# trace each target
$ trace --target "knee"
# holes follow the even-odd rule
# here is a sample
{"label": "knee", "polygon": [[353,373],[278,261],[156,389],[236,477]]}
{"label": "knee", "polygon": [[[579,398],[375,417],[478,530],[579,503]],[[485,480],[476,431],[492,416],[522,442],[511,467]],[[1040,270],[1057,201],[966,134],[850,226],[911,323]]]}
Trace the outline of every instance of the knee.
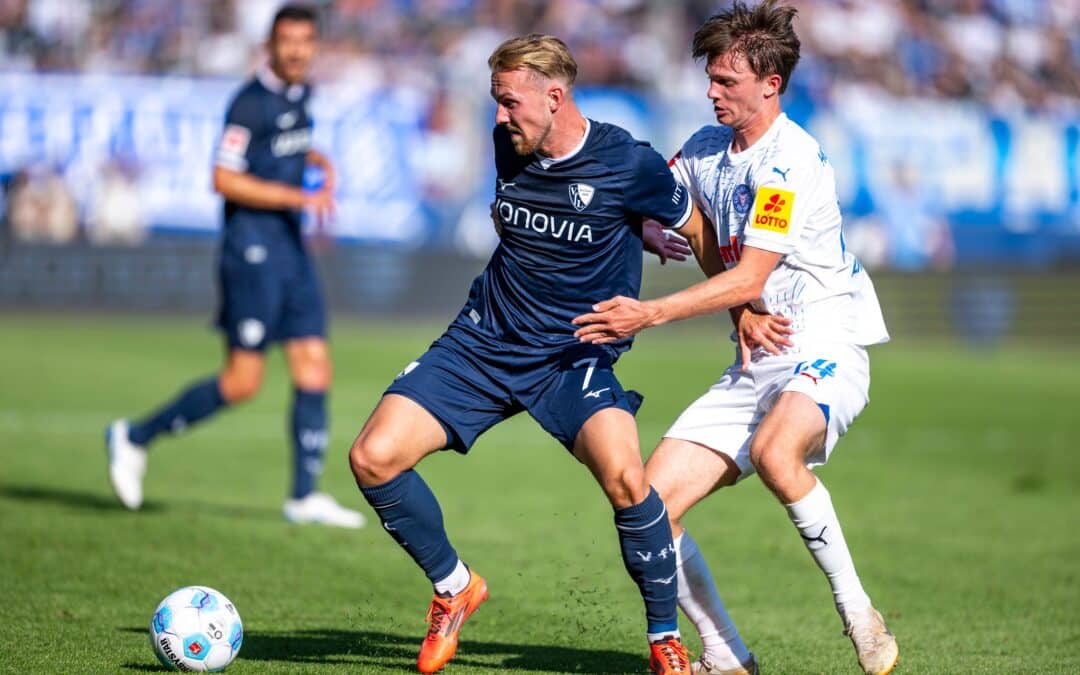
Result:
{"label": "knee", "polygon": [[408,467],[402,467],[391,443],[382,435],[364,430],[355,440],[350,448],[349,457],[350,467],[357,483],[361,487],[371,487],[383,484],[391,480]]}
{"label": "knee", "polygon": [[308,391],[327,391],[330,387],[332,380],[332,367],[328,357],[322,355],[317,357],[305,359],[293,368],[293,380],[297,388]]}
{"label": "knee", "polygon": [[257,373],[237,372],[226,370],[219,379],[219,387],[223,398],[230,404],[237,404],[251,399],[257,394],[261,387],[261,374]]}
{"label": "knee", "polygon": [[616,509],[629,507],[641,503],[648,496],[649,486],[645,478],[644,469],[640,466],[623,467],[601,482],[601,486],[612,505]]}
{"label": "knee", "polygon": [[764,484],[774,492],[779,488],[788,484],[797,477],[800,466],[791,456],[778,450],[774,447],[764,444],[753,444],[750,449],[750,461]]}

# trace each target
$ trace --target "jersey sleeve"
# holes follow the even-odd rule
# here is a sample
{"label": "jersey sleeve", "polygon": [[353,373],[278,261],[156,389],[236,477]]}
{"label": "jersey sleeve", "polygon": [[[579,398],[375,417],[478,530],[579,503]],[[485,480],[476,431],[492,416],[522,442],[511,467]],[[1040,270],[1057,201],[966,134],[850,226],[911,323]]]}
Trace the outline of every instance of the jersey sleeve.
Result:
{"label": "jersey sleeve", "polygon": [[235,171],[243,172],[248,169],[253,137],[257,134],[260,118],[257,106],[253,104],[250,97],[241,95],[236,98],[230,106],[226,115],[225,127],[216,152],[215,165]]}
{"label": "jersey sleeve", "polygon": [[657,220],[665,227],[676,229],[682,227],[689,219],[692,208],[692,203],[687,190],[682,184],[678,183],[661,155],[649,146],[643,144],[634,147],[631,152],[630,171],[624,192],[627,210]]}
{"label": "jersey sleeve", "polygon": [[812,202],[811,195],[820,177],[820,167],[808,162],[792,163],[787,170],[775,167],[773,163],[767,163],[755,176],[756,192],[749,219],[744,230],[744,245],[786,255],[796,249],[809,216],[808,205]]}

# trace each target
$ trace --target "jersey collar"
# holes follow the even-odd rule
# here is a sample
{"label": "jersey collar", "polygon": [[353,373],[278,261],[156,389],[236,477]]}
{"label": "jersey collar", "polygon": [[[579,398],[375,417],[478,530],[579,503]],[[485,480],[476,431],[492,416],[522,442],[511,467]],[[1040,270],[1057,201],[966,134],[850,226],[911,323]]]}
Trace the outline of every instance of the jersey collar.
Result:
{"label": "jersey collar", "polygon": [[747,148],[737,153],[732,152],[732,145],[734,142],[734,133],[728,145],[727,152],[728,161],[733,164],[740,164],[750,159],[754,154],[756,150],[769,144],[787,119],[786,113],[781,112],[777,118],[772,123],[769,128],[760,138]]}
{"label": "jersey collar", "polygon": [[546,157],[536,154],[537,159],[542,168],[546,170],[555,164],[573,158],[582,150],[586,143],[591,130],[591,120],[586,117],[586,127],[582,138],[579,144],[567,154],[561,157],[555,158]]}
{"label": "jersey collar", "polygon": [[277,76],[268,65],[263,65],[256,70],[256,77],[265,88],[274,93],[285,96],[291,102],[296,102],[303,96],[305,85],[301,84],[289,84]]}

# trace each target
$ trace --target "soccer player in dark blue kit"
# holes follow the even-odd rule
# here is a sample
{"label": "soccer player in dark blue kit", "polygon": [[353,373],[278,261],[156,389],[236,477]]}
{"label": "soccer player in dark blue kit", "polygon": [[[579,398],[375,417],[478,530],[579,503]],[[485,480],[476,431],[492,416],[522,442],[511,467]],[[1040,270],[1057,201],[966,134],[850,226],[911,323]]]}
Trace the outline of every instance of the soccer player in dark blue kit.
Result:
{"label": "soccer player in dark blue kit", "polygon": [[[312,122],[306,110],[311,91],[305,80],[316,49],[316,14],[305,6],[287,5],[275,14],[267,44],[269,62],[237,93],[228,110],[214,168],[214,189],[225,198],[223,236],[219,262],[220,308],[217,324],[226,336],[226,361],[220,373],[186,387],[177,398],[138,421],[117,420],[110,426],[107,438],[110,480],[116,494],[128,509],[139,509],[143,496],[142,482],[146,466],[146,446],[162,433],[176,434],[228,406],[250,399],[259,390],[265,366],[265,349],[274,342],[282,343],[294,388],[291,416],[294,474],[291,494],[283,510],[289,521],[361,528],[365,520],[360,513],[343,507],[330,496],[315,490],[327,441],[326,394],[331,382],[331,363],[325,336],[325,311],[313,262],[305,250],[300,227],[300,212],[307,209],[322,220],[333,209],[334,169],[329,159],[311,148]],[[303,174],[308,163],[322,168],[325,184],[316,193],[302,190]]]}
{"label": "soccer player in dark blue kit", "polygon": [[586,119],[576,107],[571,91],[578,67],[564,44],[555,37],[533,35],[504,42],[489,59],[492,95],[497,105],[494,139],[497,174],[495,214],[501,225],[501,242],[482,274],[474,281],[466,304],[444,334],[390,385],[350,449],[350,461],[358,485],[388,531],[424,571],[435,587],[429,611],[430,628],[417,657],[420,672],[437,672],[455,653],[461,625],[488,596],[486,581],[461,561],[447,538],[439,503],[413,466],[430,453],[449,448],[465,454],[481,432],[524,410],[591,470],[612,505],[624,563],[644,598],[653,672],[691,672],[677,629],[674,548],[663,502],[645,480],[634,416],[642,398],[622,388],[612,369],[631,341],[601,346],[579,344],[571,320],[614,292],[638,296],[642,264],[642,218],[649,217],[685,235],[698,258],[711,230],[702,226],[702,219],[657,152],[618,127]]}

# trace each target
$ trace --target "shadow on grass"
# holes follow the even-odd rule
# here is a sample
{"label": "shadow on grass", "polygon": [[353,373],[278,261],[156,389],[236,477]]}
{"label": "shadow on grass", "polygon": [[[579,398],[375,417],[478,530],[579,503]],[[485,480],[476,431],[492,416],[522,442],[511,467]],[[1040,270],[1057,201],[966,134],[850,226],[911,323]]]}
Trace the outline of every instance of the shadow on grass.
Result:
{"label": "shadow on grass", "polygon": [[[0,497],[14,500],[30,502],[45,503],[104,511],[126,512],[125,508],[113,497],[91,492],[85,492],[55,487],[8,485],[1,485],[0,490]],[[158,511],[163,508],[160,504],[151,502],[143,504],[142,511]]]}
{"label": "shadow on grass", "polygon": [[[282,633],[246,632],[239,658],[249,661],[366,665],[415,672],[417,652],[422,635],[401,635],[372,631],[327,630],[306,630]],[[646,671],[647,654],[598,649],[503,642],[488,642],[471,640],[466,636],[460,644],[457,655],[448,667],[450,672],[465,672],[515,670],[526,672],[638,673]],[[161,666],[129,663],[123,667],[130,670],[158,671]],[[146,628],[120,628],[122,632],[145,633]]]}
{"label": "shadow on grass", "polygon": [[122,669],[145,672],[173,672],[173,669],[164,666],[156,663],[152,664],[146,664],[131,662],[122,664]]}
{"label": "shadow on grass", "polygon": [[[49,503],[57,505],[87,509],[105,512],[128,513],[115,497],[100,494],[57,487],[18,485],[0,485],[0,498],[33,503]],[[175,510],[180,510],[185,513],[200,512],[227,517],[281,521],[284,525],[284,520],[279,509],[265,507],[215,503],[189,499],[181,495],[174,499],[170,498],[168,502],[160,501],[145,501],[139,510],[142,513],[158,513]]]}

